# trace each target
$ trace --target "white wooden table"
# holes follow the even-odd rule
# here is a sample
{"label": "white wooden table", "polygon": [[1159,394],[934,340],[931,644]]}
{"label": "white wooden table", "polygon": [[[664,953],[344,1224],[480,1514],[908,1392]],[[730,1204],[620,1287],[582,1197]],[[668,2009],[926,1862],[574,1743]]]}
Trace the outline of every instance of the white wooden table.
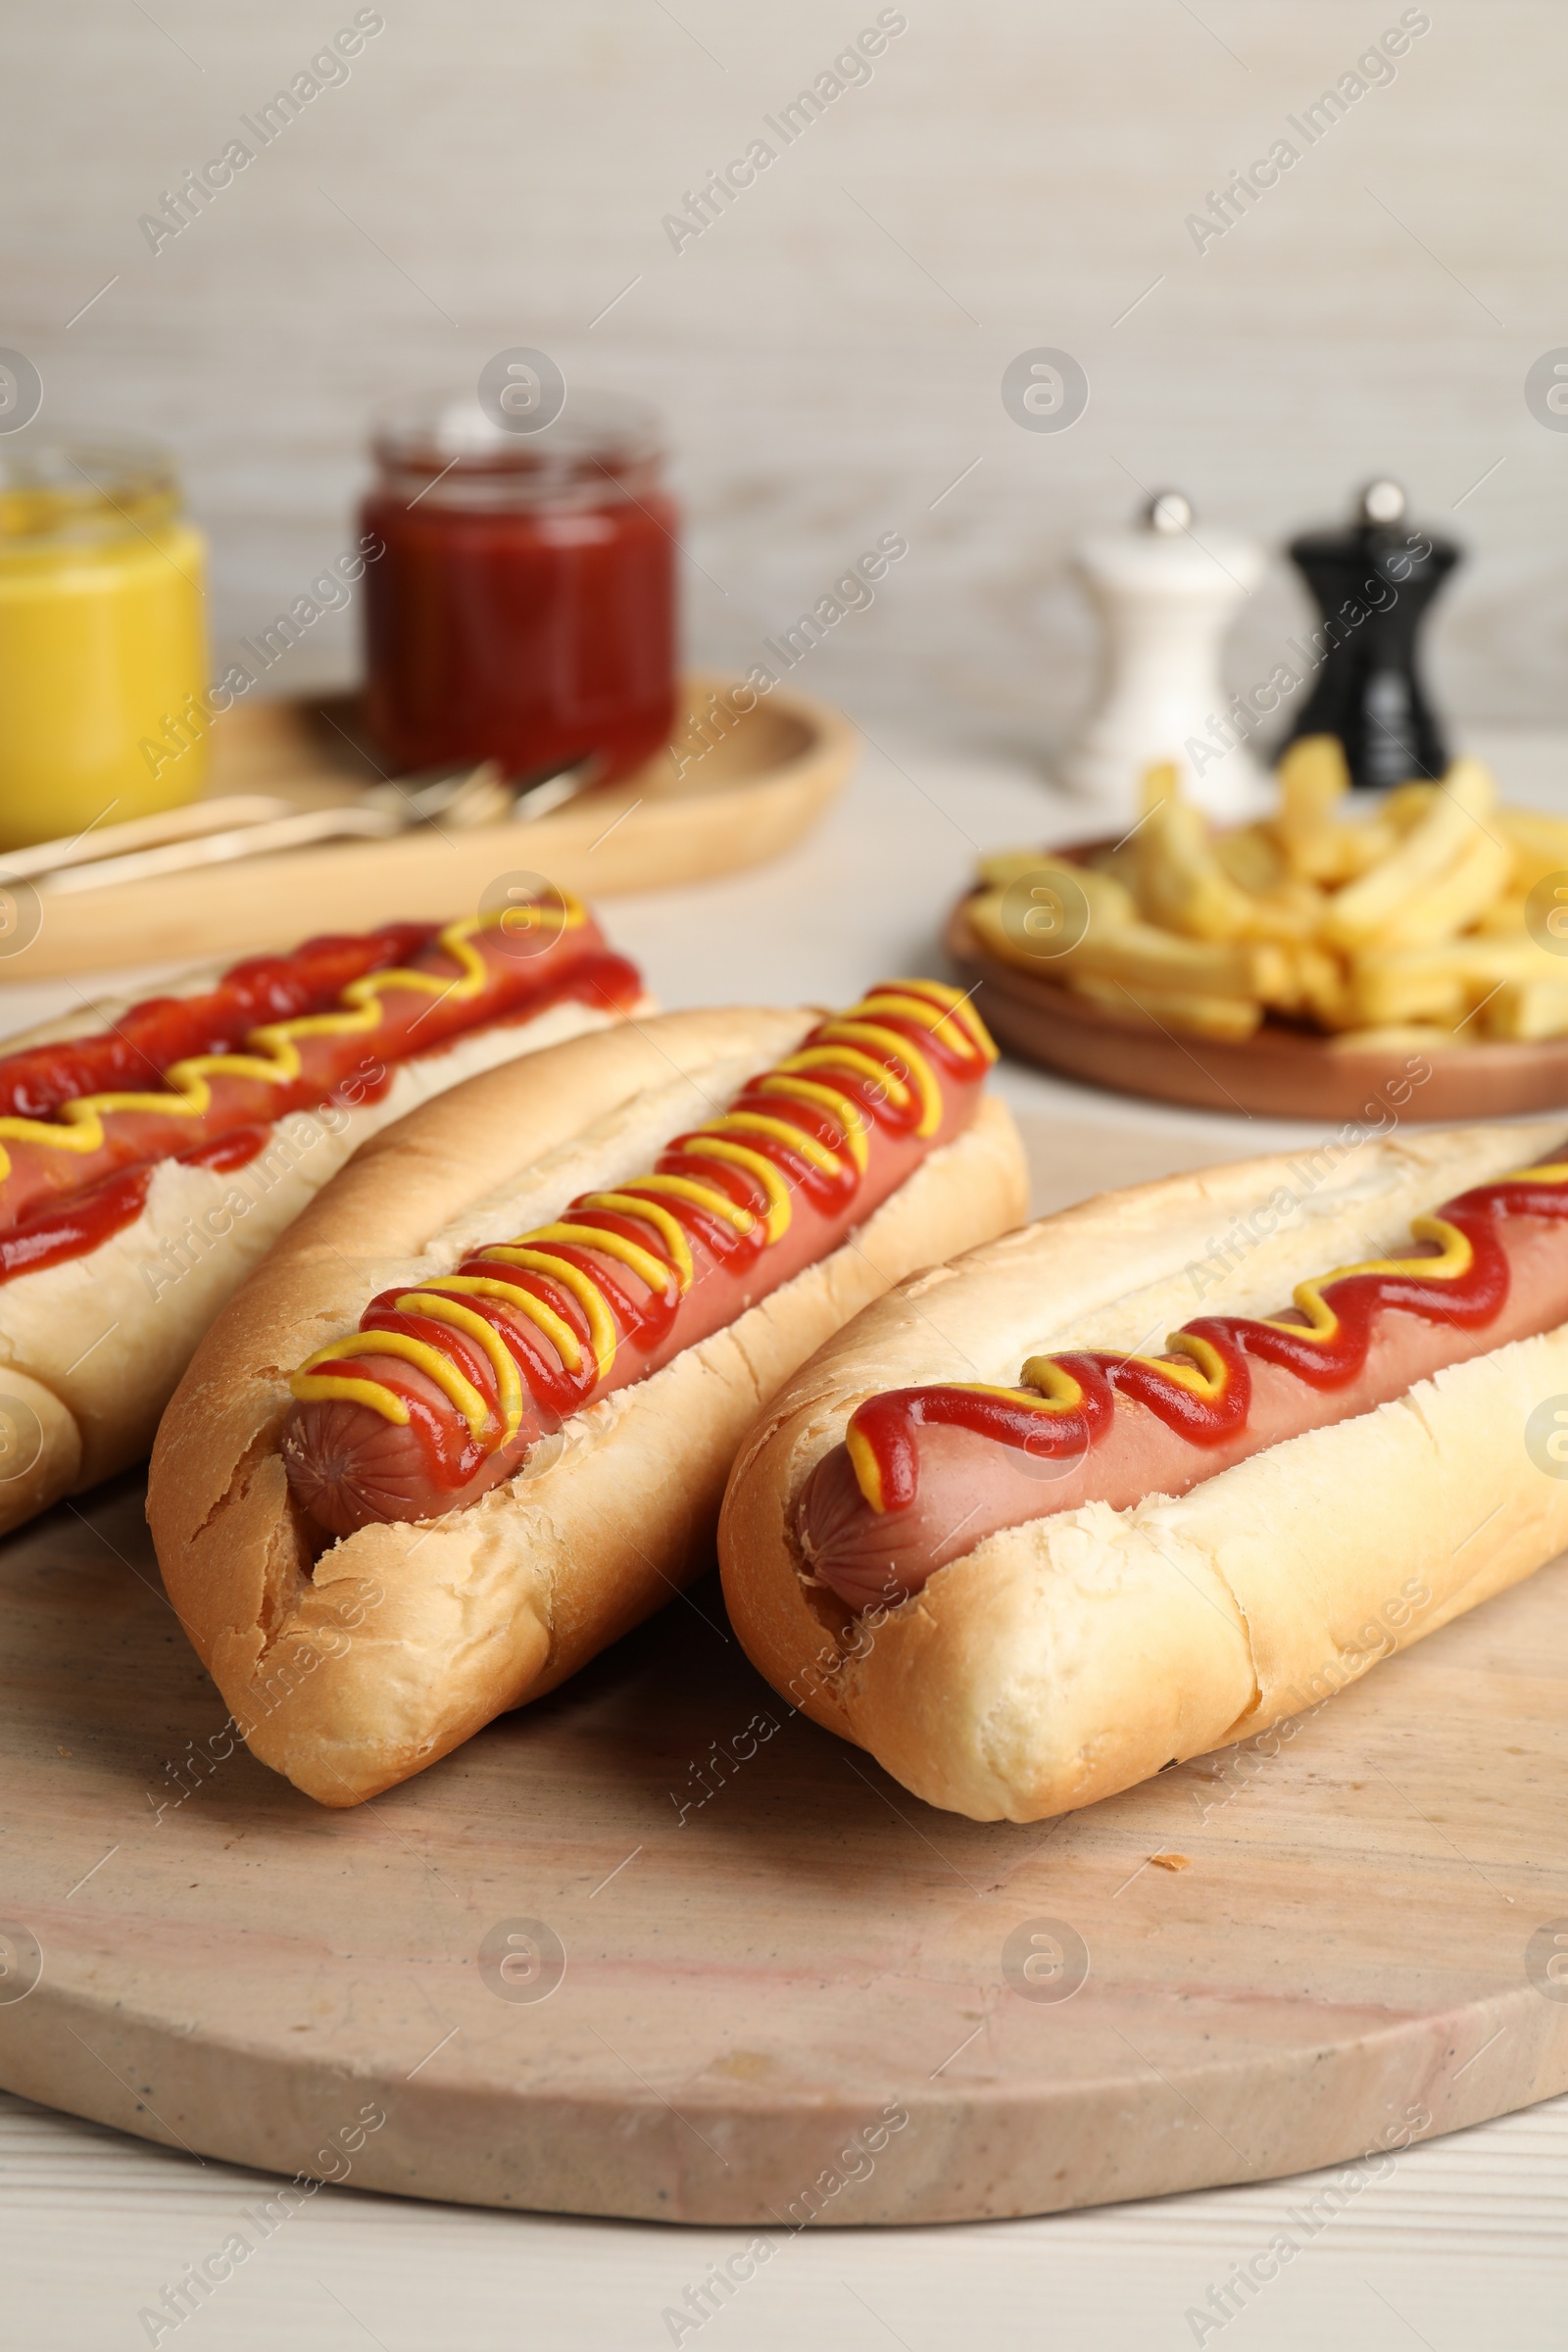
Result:
{"label": "white wooden table", "polygon": [[[140,2318],[277,2183],[0,2097],[0,2347],[6,2352],[81,2352],[175,2339],[216,2352],[329,2352],[368,2343],[392,2352],[484,2352],[532,2345],[593,2352],[690,2342],[766,2352],[809,2341],[822,2352],[931,2351],[954,2342],[1111,2352],[1198,2342],[1364,2352],[1424,2342],[1435,2352],[1494,2344],[1524,2352],[1562,2345],[1568,2278],[1568,2098],[1408,2152],[1338,2211],[1325,2175],[1035,2221],[907,2231],[823,2230],[795,2238],[698,2327],[687,2295],[744,2240],[728,2232],[453,2210],[323,2186],[174,2330]],[[925,750],[889,734],[823,833],[779,866],[736,881],[606,905],[611,929],[667,1004],[731,999],[847,1001],[877,975],[937,966],[937,929],[976,848],[1069,835],[1082,821],[1018,771]],[[1030,1122],[1067,1118],[1125,1135],[1128,1177],[1307,1139],[1308,1129],[1156,1108],[1101,1096],[1014,1066],[1001,1085]],[[1568,740],[1479,737],[1512,798],[1568,808]],[[73,992],[41,986],[0,997],[6,1029],[65,1007]],[[1227,2296],[1235,2268],[1283,2237],[1296,2247],[1269,2284]],[[4,1806],[0,1799],[0,1891],[4,1884]]]}

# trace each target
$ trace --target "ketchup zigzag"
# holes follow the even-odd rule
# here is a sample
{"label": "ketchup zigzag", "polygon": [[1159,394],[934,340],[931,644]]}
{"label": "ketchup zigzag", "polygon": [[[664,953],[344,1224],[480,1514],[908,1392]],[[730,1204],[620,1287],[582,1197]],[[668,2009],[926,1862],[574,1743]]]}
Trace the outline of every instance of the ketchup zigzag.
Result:
{"label": "ketchup zigzag", "polygon": [[885,1392],[864,1401],[850,1419],[845,1441],[860,1494],[877,1514],[910,1507],[919,1488],[913,1430],[921,1424],[954,1424],[1046,1459],[1077,1459],[1108,1436],[1119,1396],[1141,1403],[1195,1447],[1219,1446],[1247,1427],[1251,1392],[1249,1356],[1281,1366],[1318,1390],[1345,1389],[1357,1379],[1365,1363],[1379,1313],[1392,1307],[1457,1328],[1480,1331],[1498,1316],[1507,1298],[1509,1275],[1496,1225],[1510,1215],[1568,1218],[1568,1160],[1528,1169],[1470,1190],[1410,1224],[1413,1239],[1434,1245],[1435,1254],[1360,1261],[1296,1287],[1294,1318],[1197,1317],[1169,1337],[1167,1357],[1070,1351],[1028,1358],[1015,1389],[959,1383]]}
{"label": "ketchup zigzag", "polygon": [[[560,1421],[612,1377],[623,1345],[650,1349],[667,1333],[693,1278],[692,1235],[722,1270],[745,1274],[789,1231],[797,1190],[824,1214],[840,1216],[853,1201],[868,1163],[867,1138],[877,1125],[925,1142],[943,1125],[944,1098],[932,1052],[970,1084],[997,1058],[984,1027],[957,991],[932,980],[900,980],[881,985],[849,1010],[817,1024],[798,1050],[749,1083],[721,1114],[673,1139],[652,1171],[608,1191],[584,1194],[548,1224],[470,1253],[454,1271],[371,1301],[358,1331],[316,1350],[292,1376],[290,1390],[300,1403],[362,1404],[400,1428],[411,1422],[411,1394],[398,1386],[398,1363],[428,1376],[452,1407],[449,1430],[430,1430],[428,1406],[413,1399],[450,1486],[516,1438],[528,1398]],[[626,1267],[636,1285],[619,1283],[589,1251]],[[386,1377],[370,1373],[365,1359],[384,1361]]]}
{"label": "ketchup zigzag", "polygon": [[[607,951],[581,903],[558,893],[551,900],[437,925],[395,925],[362,938],[315,940],[288,956],[238,965],[206,996],[140,1004],[103,1035],[25,1049],[0,1061],[0,1280],[84,1252],[134,1219],[143,1205],[154,1165],[166,1159],[227,1168],[254,1156],[277,1116],[324,1101],[350,1074],[341,1049],[364,1045],[373,1051],[354,1099],[373,1099],[389,1082],[388,1065],[432,1051],[477,1026],[537,1011],[552,997],[575,992],[609,1007],[628,1005],[638,991],[634,968]],[[160,1043],[205,1035],[213,1047],[161,1061]],[[96,1075],[126,1076],[140,1067],[156,1073],[156,1086],[93,1085]],[[270,1001],[312,1008],[254,1024],[245,1017]],[[519,955],[518,913],[543,937]],[[399,996],[420,1006],[409,1019],[397,1019],[392,1005]]]}

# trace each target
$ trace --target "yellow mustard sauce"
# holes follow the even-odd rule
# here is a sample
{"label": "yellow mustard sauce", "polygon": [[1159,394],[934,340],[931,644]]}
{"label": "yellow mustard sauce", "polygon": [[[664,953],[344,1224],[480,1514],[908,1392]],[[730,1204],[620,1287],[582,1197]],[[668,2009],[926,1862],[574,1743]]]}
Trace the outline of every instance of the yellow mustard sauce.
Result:
{"label": "yellow mustard sauce", "polygon": [[205,541],[181,514],[177,487],[168,462],[155,451],[82,444],[5,453],[0,469],[0,851],[173,807],[197,796],[208,768]]}

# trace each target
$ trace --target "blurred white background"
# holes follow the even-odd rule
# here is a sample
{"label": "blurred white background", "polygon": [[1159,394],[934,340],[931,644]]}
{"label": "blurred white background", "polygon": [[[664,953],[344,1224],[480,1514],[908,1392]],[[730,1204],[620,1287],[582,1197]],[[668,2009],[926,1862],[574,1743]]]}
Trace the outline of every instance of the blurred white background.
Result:
{"label": "blurred white background", "polygon": [[[906,30],[787,148],[763,126],[879,16],[876,0],[385,0],[384,30],[156,256],[138,223],[355,19],[353,1],[82,0],[12,17],[0,150],[12,260],[1,340],[27,353],[46,385],[34,437],[64,425],[139,427],[173,444],[214,545],[214,651],[266,625],[347,542],[369,411],[410,388],[468,384],[499,347],[541,345],[574,380],[645,391],[666,415],[687,514],[686,638],[691,659],[740,667],[887,529],[905,532],[911,552],[797,673],[801,686],[973,746],[1035,752],[1058,738],[1089,693],[1093,636],[1066,564],[1077,532],[1129,514],[1148,486],[1178,483],[1209,520],[1271,540],[1340,514],[1358,480],[1385,467],[1406,479],[1417,518],[1470,546],[1429,646],[1439,702],[1463,721],[1567,721],[1568,549],[1562,544],[1568,440],[1526,409],[1526,370],[1567,336],[1568,153],[1560,134],[1568,15],[1554,0],[1315,0],[1311,8],[1264,0],[906,0]],[[1003,409],[1001,375],[1019,351],[1064,347],[1088,371],[1090,407],[1068,432],[1023,431]],[[1231,654],[1234,685],[1263,675],[1307,607],[1281,561],[1246,609]],[[722,217],[675,252],[662,217],[759,135],[783,151]],[[1282,135],[1305,151],[1243,219],[1198,251],[1186,216]],[[1289,126],[1402,18],[1430,25],[1311,147]],[[353,612],[324,619],[269,678],[270,692],[346,680],[357,660]]]}

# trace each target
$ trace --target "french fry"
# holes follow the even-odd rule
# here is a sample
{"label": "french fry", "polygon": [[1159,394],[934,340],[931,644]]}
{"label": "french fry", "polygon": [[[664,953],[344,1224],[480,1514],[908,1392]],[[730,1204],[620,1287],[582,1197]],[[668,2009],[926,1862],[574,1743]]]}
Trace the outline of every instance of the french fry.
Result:
{"label": "french fry", "polygon": [[1514,871],[1513,848],[1488,831],[1477,830],[1462,847],[1447,872],[1411,896],[1377,934],[1379,948],[1414,947],[1452,938],[1478,920],[1509,883]]}
{"label": "french fry", "polygon": [[1200,951],[1191,961],[1169,957],[1170,940],[1152,929],[1099,942],[1098,948],[1087,943],[1074,959],[1077,969],[1142,987],[1182,993],[1253,999],[1266,1007],[1290,998],[1293,978],[1284,953],[1275,943],[1187,943]]}
{"label": "french fry", "polygon": [[1284,853],[1269,827],[1263,823],[1254,823],[1222,831],[1213,839],[1213,853],[1222,869],[1243,889],[1257,894],[1267,893],[1286,881],[1290,871]]}
{"label": "french fry", "polygon": [[1135,892],[1137,856],[1136,841],[1125,840],[1119,843],[1096,850],[1090,854],[1086,860],[1093,870],[1107,875],[1122,885],[1130,895]]}
{"label": "french fry", "polygon": [[1340,745],[1334,737],[1302,738],[1286,751],[1278,770],[1283,802],[1272,827],[1296,874],[1333,887],[1354,879],[1381,862],[1427,808],[1434,786],[1418,783],[1402,786],[1391,795],[1375,816],[1346,822],[1339,813],[1348,804],[1348,775]]}
{"label": "french fry", "polygon": [[1304,1010],[1304,983],[1301,959],[1314,952],[1307,943],[1281,944],[1282,969],[1280,986],[1272,1002],[1276,1009],[1294,1016]]}
{"label": "french fry", "polygon": [[1167,761],[1151,764],[1144,770],[1140,788],[1140,818],[1147,817],[1162,801],[1178,796],[1180,788],[1180,771],[1175,763]]}
{"label": "french fry", "polygon": [[1325,1010],[1338,1008],[1342,1002],[1345,984],[1344,961],[1308,939],[1280,944],[1287,974],[1285,989],[1271,1001],[1277,1008],[1295,1015],[1322,1019]]}
{"label": "french fry", "polygon": [[1451,1025],[1476,1009],[1501,983],[1564,978],[1556,960],[1527,938],[1464,939],[1432,946],[1364,954],[1353,960],[1347,997],[1357,1027],[1414,1020]]}
{"label": "french fry", "polygon": [[1309,943],[1318,935],[1329,904],[1326,894],[1314,884],[1293,876],[1273,889],[1258,895],[1251,908],[1249,936],[1288,943]]}
{"label": "french fry", "polygon": [[1410,780],[1390,792],[1382,806],[1379,818],[1397,837],[1402,837],[1430,808],[1435,792],[1440,788],[1433,783],[1419,780]]}
{"label": "french fry", "polygon": [[1296,994],[1293,1000],[1282,1008],[1308,1015],[1324,1028],[1331,1031],[1353,1025],[1355,1016],[1349,1004],[1346,968],[1343,959],[1310,941],[1289,950]]}
{"label": "french fry", "polygon": [[1263,1008],[1256,1001],[1181,992],[1130,988],[1121,982],[1083,973],[1069,979],[1071,992],[1102,1005],[1131,1026],[1167,1029],[1213,1039],[1240,1041],[1251,1035],[1261,1023]]}
{"label": "french fry", "polygon": [[1402,967],[1391,962],[1350,978],[1344,996],[1344,1017],[1333,1025],[1341,1030],[1420,1021],[1452,1028],[1473,1006],[1466,975],[1451,965],[1428,959],[1409,967]]}
{"label": "french fry", "polygon": [[1349,778],[1342,747],[1336,737],[1323,735],[1299,738],[1284,754],[1277,772],[1283,800],[1272,828],[1293,873],[1305,880],[1338,881],[1343,877],[1345,850],[1339,836],[1347,829],[1336,821],[1335,811],[1348,790]]}
{"label": "french fry", "polygon": [[1336,895],[1323,927],[1326,943],[1353,951],[1377,941],[1415,900],[1454,866],[1494,808],[1497,788],[1489,771],[1471,758],[1454,761],[1441,789],[1396,850]]}
{"label": "french fry", "polygon": [[1568,873],[1568,821],[1544,813],[1503,807],[1497,809],[1494,827],[1512,848],[1515,858],[1514,888],[1523,897],[1539,882],[1558,873]]}
{"label": "french fry", "polygon": [[1525,935],[1525,915],[1526,900],[1513,889],[1483,910],[1474,927],[1474,934],[1485,937],[1519,937]]}
{"label": "french fry", "polygon": [[1399,829],[1382,811],[1376,816],[1338,827],[1337,843],[1340,860],[1338,870],[1328,879],[1337,884],[1353,880],[1376,865],[1396,848],[1400,837]]}
{"label": "french fry", "polygon": [[1271,1004],[1290,991],[1289,969],[1279,948],[1269,943],[1203,943],[1183,940],[1142,923],[1112,934],[1089,934],[1060,959],[1067,973],[1122,982],[1133,989],[1180,994],[1244,998]]}
{"label": "french fry", "polygon": [[[1114,877],[1093,867],[1053,857],[1049,852],[1021,851],[993,854],[979,860],[980,879],[991,886],[985,897],[996,897],[999,904],[1011,893],[1006,912],[1010,928],[1022,929],[1033,897],[1082,902],[1090,926],[1100,931],[1118,930],[1138,922],[1138,909],[1130,891]],[[972,903],[970,914],[983,899]],[[1069,931],[1084,926],[1069,924]],[[1039,959],[1031,953],[1026,960]]]}
{"label": "french fry", "polygon": [[1252,911],[1251,898],[1223,869],[1210,843],[1205,820],[1198,809],[1172,790],[1156,798],[1134,838],[1136,857],[1134,888],[1140,913],[1150,922],[1195,940],[1232,941],[1249,936]]}
{"label": "french fry", "polygon": [[1568,1035],[1568,976],[1553,978],[1540,978],[1505,983],[1485,1005],[1477,1024],[1491,1040],[1520,1042],[1541,1040]]}
{"label": "french fry", "polygon": [[1343,1031],[1328,1042],[1328,1051],[1337,1054],[1377,1053],[1383,1054],[1397,1052],[1432,1052],[1453,1047],[1459,1041],[1451,1031],[1429,1024],[1412,1022]]}
{"label": "french fry", "polygon": [[[1040,955],[1020,936],[1015,907],[1004,908],[1004,891],[988,890],[968,903],[969,922],[989,950],[1004,960],[1062,981],[1084,975],[1123,983],[1135,990],[1271,1001],[1289,992],[1290,974],[1282,950],[1270,943],[1226,943],[1190,941],[1138,920],[1101,924],[1094,909],[1093,893],[1086,889],[1091,901],[1091,920],[1081,939],[1056,954]],[[1117,892],[1108,877],[1067,868],[1080,883]]]}
{"label": "french fry", "polygon": [[1283,800],[1278,822],[1283,837],[1308,830],[1328,820],[1348,792],[1350,778],[1340,740],[1328,733],[1298,738],[1284,752],[1277,770]]}

